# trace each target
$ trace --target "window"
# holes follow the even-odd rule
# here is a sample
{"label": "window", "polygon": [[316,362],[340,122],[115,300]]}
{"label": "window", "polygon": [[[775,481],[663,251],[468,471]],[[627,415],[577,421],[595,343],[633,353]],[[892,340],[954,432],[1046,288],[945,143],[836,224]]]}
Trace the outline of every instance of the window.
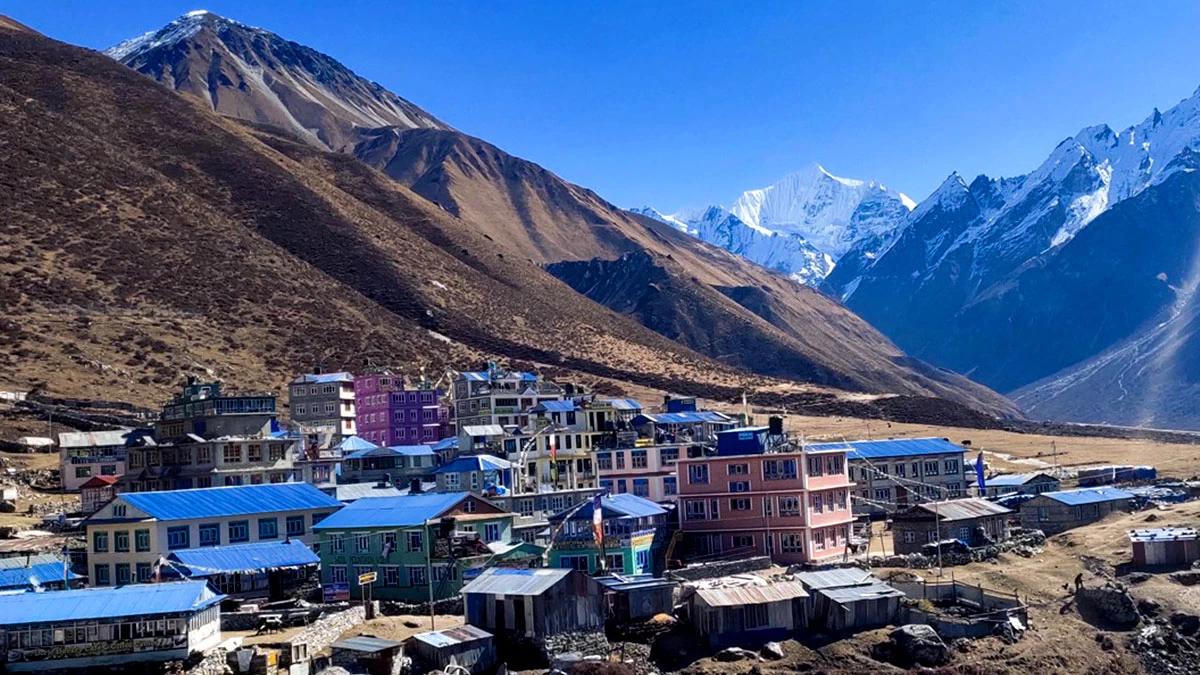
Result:
{"label": "window", "polygon": [[208,546],[218,546],[220,543],[220,523],[206,523],[198,525],[199,537],[199,545],[203,547]]}
{"label": "window", "polygon": [[148,552],[150,549],[150,533],[148,529],[140,529],[135,531],[135,550],[138,552]]}
{"label": "window", "polygon": [[624,556],[620,553],[616,553],[612,554],[607,554],[605,557],[606,569],[613,572],[624,572]]}
{"label": "window", "polygon": [[707,517],[704,500],[686,500],[684,503],[686,520],[705,520]]}
{"label": "window", "polygon": [[411,586],[422,586],[427,585],[426,568],[423,566],[407,566],[407,572],[408,584]]}
{"label": "window", "polygon": [[560,567],[581,571],[586,573],[590,571],[589,555],[565,555],[560,557]]}
{"label": "window", "polygon": [[660,462],[663,464],[672,463],[677,461],[679,457],[679,448],[675,447],[669,447],[660,449]]}
{"label": "window", "polygon": [[1050,507],[1037,507],[1037,518],[1039,522],[1045,522],[1050,521]]}
{"label": "window", "polygon": [[634,450],[630,452],[632,468],[638,469],[639,468],[647,468],[648,464],[648,456],[646,450]]}
{"label": "window", "polygon": [[114,552],[128,552],[130,544],[129,531],[118,531],[113,533],[113,544]]}
{"label": "window", "polygon": [[237,463],[241,461],[241,450],[240,446],[232,445],[224,447],[223,454],[223,463]]}
{"label": "window", "polygon": [[960,540],[969,544],[970,542],[970,531],[969,527],[965,526],[960,526],[958,529],[957,538]]}
{"label": "window", "polygon": [[500,524],[496,523],[488,523],[484,525],[483,536],[485,543],[490,543],[498,541],[501,536]]}
{"label": "window", "polygon": [[693,464],[688,466],[689,484],[707,484],[709,480],[708,464]]}
{"label": "window", "polygon": [[674,476],[664,477],[664,494],[672,496],[678,494],[677,478]]}
{"label": "window", "polygon": [[782,517],[791,517],[801,515],[800,497],[788,495],[779,497],[779,515]]}
{"label": "window", "polygon": [[107,564],[98,564],[94,566],[94,581],[95,585],[104,586],[111,584],[110,575],[110,566]]}
{"label": "window", "polygon": [[207,446],[202,446],[197,451],[197,463],[202,464],[206,464],[211,463],[211,449]]}
{"label": "window", "polygon": [[796,463],[794,458],[785,459],[765,460],[763,463],[764,480],[793,480],[797,478]]}
{"label": "window", "polygon": [[632,482],[632,493],[637,496],[647,498],[650,496],[649,480],[644,478],[640,479],[635,478]]}
{"label": "window", "polygon": [[842,474],[844,471],[844,458],[838,454],[837,456],[827,457],[826,466],[826,474],[833,475]]}
{"label": "window", "polygon": [[347,568],[343,565],[330,566],[330,577],[331,583],[347,583]]}
{"label": "window", "polygon": [[753,537],[750,535],[732,535],[731,540],[732,548],[736,549],[743,548],[748,548],[753,546]]}
{"label": "window", "polygon": [[635,564],[637,568],[633,571],[634,573],[647,572],[650,566],[649,550],[640,550],[635,552]]}
{"label": "window", "polygon": [[749,473],[749,468],[747,463],[739,463],[737,464],[731,464],[727,466],[727,472],[729,476],[748,475]]}
{"label": "window", "polygon": [[355,552],[360,553],[370,552],[371,548],[371,540],[372,536],[371,533],[360,533],[355,536]]}
{"label": "window", "polygon": [[616,451],[615,454],[615,469],[626,469],[625,456],[625,451]]}
{"label": "window", "polygon": [[804,553],[805,549],[803,535],[794,533],[782,533],[780,536],[780,547],[782,552],[787,553]]}
{"label": "window", "polygon": [[251,444],[248,446],[247,459],[250,462],[262,462],[262,449],[261,444]]}
{"label": "window", "polygon": [[947,459],[943,461],[944,467],[944,473],[948,475],[953,475],[959,473],[959,459]]}
{"label": "window", "polygon": [[864,466],[859,468],[860,482],[868,482],[870,479],[870,474],[867,468]]}
{"label": "window", "polygon": [[729,492],[735,493],[750,492],[750,485],[749,481],[730,481],[728,485],[729,487]]}
{"label": "window", "polygon": [[874,492],[874,498],[879,501],[889,502],[891,499],[891,488],[876,488]]}
{"label": "window", "polygon": [[136,564],[137,580],[140,583],[144,583],[149,582],[152,578],[153,572],[152,565],[147,562],[140,562]]}
{"label": "window", "polygon": [[286,519],[286,532],[288,537],[299,537],[305,535],[305,519],[303,515],[299,515],[297,516],[288,516]]}
{"label": "window", "polygon": [[227,526],[228,538],[229,543],[241,543],[249,541],[249,522],[245,520],[229,522]]}
{"label": "window", "polygon": [[114,517],[121,518],[126,517],[127,511],[126,505],[122,504],[115,504],[112,509]]}
{"label": "window", "polygon": [[459,487],[460,483],[460,475],[457,473],[446,473],[444,476],[446,486],[449,488],[455,489]]}
{"label": "window", "polygon": [[932,476],[939,475],[939,466],[936,460],[926,461],[924,464],[924,475],[928,476]]}
{"label": "window", "polygon": [[423,533],[420,531],[405,531],[407,551],[413,552],[423,550]]}
{"label": "window", "polygon": [[895,467],[895,475],[899,477],[905,477],[906,471],[906,465],[903,463],[897,463]]}
{"label": "window", "polygon": [[735,498],[730,500],[730,509],[733,511],[749,511],[751,508],[751,502],[749,498]]}
{"label": "window", "polygon": [[274,539],[278,537],[278,518],[260,518],[258,521],[258,537],[260,540],[269,539]]}
{"label": "window", "polygon": [[596,458],[598,469],[602,471],[612,470],[613,466],[612,459],[612,454],[608,452],[597,453]]}
{"label": "window", "polygon": [[74,472],[76,478],[86,478],[91,476],[91,466],[76,466]]}
{"label": "window", "polygon": [[168,546],[169,550],[185,549],[190,547],[190,526],[169,527],[167,531]]}
{"label": "window", "polygon": [[330,549],[332,553],[339,554],[344,553],[345,549],[345,536],[341,533],[331,533],[327,536],[330,543]]}
{"label": "window", "polygon": [[823,475],[823,458],[818,456],[819,457],[810,457],[808,460],[809,476],[819,476]]}
{"label": "window", "polygon": [[400,584],[400,567],[390,565],[382,567],[383,575],[383,585],[389,587],[398,587]]}
{"label": "window", "polygon": [[909,530],[903,532],[903,541],[906,543],[915,543],[916,539],[916,532]]}
{"label": "window", "polygon": [[115,566],[115,580],[117,585],[122,585],[129,584],[131,580],[131,569],[129,563],[117,563]]}

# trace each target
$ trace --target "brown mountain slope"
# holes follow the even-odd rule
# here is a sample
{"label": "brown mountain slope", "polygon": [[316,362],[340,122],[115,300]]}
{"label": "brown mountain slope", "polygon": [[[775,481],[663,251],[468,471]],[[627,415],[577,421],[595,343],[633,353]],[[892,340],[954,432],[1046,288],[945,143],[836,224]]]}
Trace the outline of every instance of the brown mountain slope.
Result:
{"label": "brown mountain slope", "polygon": [[754,386],[744,374],[711,361],[577,295],[531,262],[503,254],[487,237],[350,157],[328,154],[272,136],[269,147],[239,125],[223,119],[100,55],[29,34],[0,30],[0,147],[0,303],[6,308],[0,350],[6,380],[20,385],[45,380],[52,391],[152,403],[175,385],[180,371],[208,371],[243,386],[278,387],[288,375],[317,361],[354,367],[364,358],[407,367],[467,366],[488,355],[523,359],[663,387],[715,384]]}

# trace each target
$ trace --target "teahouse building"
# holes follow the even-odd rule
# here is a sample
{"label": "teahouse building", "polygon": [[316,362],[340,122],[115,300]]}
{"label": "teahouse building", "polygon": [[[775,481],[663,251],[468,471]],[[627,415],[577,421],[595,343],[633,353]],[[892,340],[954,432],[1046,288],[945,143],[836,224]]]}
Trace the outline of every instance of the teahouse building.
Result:
{"label": "teahouse building", "polygon": [[956,539],[971,547],[984,546],[1007,539],[1009,530],[1007,521],[1013,511],[980,497],[954,500],[923,503],[893,514],[892,536],[895,554],[904,554],[918,552],[927,544],[948,539]]}
{"label": "teahouse building", "polygon": [[603,630],[606,616],[604,590],[594,578],[576,570],[540,568],[527,569],[511,568],[489,568],[462,588],[465,616],[468,624],[482,628],[496,636],[503,645],[505,639],[539,641],[557,634]]}
{"label": "teahouse building", "polygon": [[1097,521],[1114,511],[1132,511],[1134,495],[1126,490],[1109,487],[1101,487],[1049,492],[1043,493],[1021,505],[1020,512],[1021,525],[1028,529],[1040,529],[1048,536]]}

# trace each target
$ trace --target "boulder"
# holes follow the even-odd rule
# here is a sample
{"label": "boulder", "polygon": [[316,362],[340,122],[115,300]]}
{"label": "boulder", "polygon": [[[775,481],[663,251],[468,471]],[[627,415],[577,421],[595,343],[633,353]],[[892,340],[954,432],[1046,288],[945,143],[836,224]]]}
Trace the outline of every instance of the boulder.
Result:
{"label": "boulder", "polygon": [[951,651],[932,627],[924,624],[906,624],[892,631],[888,636],[893,644],[892,654],[906,664],[916,664],[927,667],[944,665],[950,661]]}
{"label": "boulder", "polygon": [[720,651],[715,654],[714,658],[719,661],[726,662],[740,661],[746,659],[752,659],[757,660],[758,656],[756,652],[738,647],[730,647]]}
{"label": "boulder", "polygon": [[1200,583],[1200,570],[1190,570],[1174,572],[1170,574],[1170,579],[1182,585],[1191,586]]}
{"label": "boulder", "polygon": [[761,650],[761,655],[766,658],[775,659],[775,660],[784,658],[784,654],[782,646],[780,643],[771,641],[766,643]]}
{"label": "boulder", "polygon": [[1181,612],[1173,612],[1169,618],[1170,624],[1181,634],[1187,636],[1193,636],[1200,633],[1200,616],[1188,614]]}
{"label": "boulder", "polygon": [[1142,619],[1134,600],[1124,588],[1109,584],[1103,587],[1089,588],[1083,588],[1076,593],[1076,601],[1081,611],[1090,612],[1105,623],[1114,626],[1127,629],[1137,625]]}

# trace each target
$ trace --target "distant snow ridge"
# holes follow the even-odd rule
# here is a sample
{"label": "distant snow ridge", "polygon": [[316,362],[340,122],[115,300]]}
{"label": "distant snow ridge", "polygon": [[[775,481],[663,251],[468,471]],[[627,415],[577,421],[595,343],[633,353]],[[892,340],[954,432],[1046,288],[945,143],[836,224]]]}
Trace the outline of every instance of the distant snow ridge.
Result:
{"label": "distant snow ridge", "polygon": [[833,270],[839,259],[853,249],[857,255],[871,257],[892,241],[915,205],[907,196],[874,182],[837,177],[816,163],[767,187],[744,192],[729,210],[714,205],[694,212],[662,213],[648,206],[633,211],[672,225],[705,241],[787,275],[801,283],[817,286]]}

